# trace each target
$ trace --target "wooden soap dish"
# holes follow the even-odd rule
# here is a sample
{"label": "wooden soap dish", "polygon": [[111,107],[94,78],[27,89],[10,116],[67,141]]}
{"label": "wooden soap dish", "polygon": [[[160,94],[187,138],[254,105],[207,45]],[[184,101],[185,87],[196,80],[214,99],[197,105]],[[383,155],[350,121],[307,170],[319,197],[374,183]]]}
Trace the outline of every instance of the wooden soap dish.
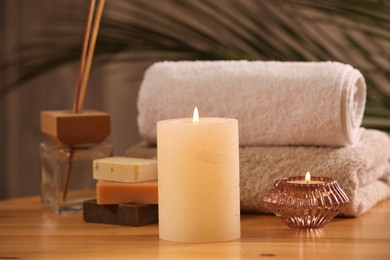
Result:
{"label": "wooden soap dish", "polygon": [[64,145],[72,145],[95,144],[101,143],[104,140],[110,135],[111,129],[111,118],[109,114],[104,112],[89,110],[84,111],[81,113],[73,113],[68,110],[53,110],[51,111],[41,111],[41,131],[51,138]]}

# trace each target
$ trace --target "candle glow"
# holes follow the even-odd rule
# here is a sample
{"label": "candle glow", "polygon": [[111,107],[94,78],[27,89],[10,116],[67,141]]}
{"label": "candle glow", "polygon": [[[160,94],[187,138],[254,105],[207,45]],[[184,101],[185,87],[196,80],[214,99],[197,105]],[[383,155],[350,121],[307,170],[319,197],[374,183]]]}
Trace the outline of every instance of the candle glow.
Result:
{"label": "candle glow", "polygon": [[199,113],[197,107],[195,107],[194,110],[193,117],[193,121],[192,121],[194,125],[200,124],[199,123]]}
{"label": "candle glow", "polygon": [[307,184],[309,184],[311,179],[311,177],[310,172],[307,172],[305,176],[306,185]]}

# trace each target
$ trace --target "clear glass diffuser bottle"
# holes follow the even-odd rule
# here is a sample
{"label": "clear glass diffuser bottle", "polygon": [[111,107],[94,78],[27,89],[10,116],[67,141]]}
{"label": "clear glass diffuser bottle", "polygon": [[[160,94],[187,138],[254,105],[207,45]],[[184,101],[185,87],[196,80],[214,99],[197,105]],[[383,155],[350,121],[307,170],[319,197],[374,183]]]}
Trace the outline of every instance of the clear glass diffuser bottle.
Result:
{"label": "clear glass diffuser bottle", "polygon": [[68,146],[59,144],[49,141],[45,141],[40,144],[41,168],[41,196],[43,205],[56,213],[64,213],[77,212],[82,210],[82,202],[96,197],[95,187],[97,182],[93,179],[93,172],[92,163],[95,159],[112,156],[112,146],[105,144],[82,145],[76,146]]}

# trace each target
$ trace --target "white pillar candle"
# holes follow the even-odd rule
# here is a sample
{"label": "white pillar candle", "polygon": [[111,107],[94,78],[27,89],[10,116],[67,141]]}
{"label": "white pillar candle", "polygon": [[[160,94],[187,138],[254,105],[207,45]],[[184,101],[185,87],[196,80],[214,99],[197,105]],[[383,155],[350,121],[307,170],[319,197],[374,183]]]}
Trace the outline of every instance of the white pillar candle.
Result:
{"label": "white pillar candle", "polygon": [[161,239],[180,242],[213,242],[233,240],[240,237],[240,211],[239,188],[239,158],[238,135],[238,123],[236,119],[214,118],[200,118],[199,122],[194,123],[192,118],[158,121],[157,126],[158,158],[159,234]]}

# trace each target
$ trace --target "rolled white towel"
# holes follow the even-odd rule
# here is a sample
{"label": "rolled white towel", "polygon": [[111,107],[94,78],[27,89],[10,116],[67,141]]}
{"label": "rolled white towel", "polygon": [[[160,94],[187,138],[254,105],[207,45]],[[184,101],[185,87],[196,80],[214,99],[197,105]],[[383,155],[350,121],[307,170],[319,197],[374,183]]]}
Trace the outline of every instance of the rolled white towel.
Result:
{"label": "rolled white towel", "polygon": [[179,62],[160,62],[153,65],[146,71],[139,93],[138,106],[138,124],[141,137],[150,144],[156,144],[156,121],[172,118],[191,117],[195,105],[199,108],[200,116],[237,118],[239,122],[240,145],[316,145],[343,146],[357,142],[361,137],[363,129],[360,127],[364,111],[366,95],[366,84],[361,73],[349,65],[333,62],[283,62],[243,61],[183,61]]}

